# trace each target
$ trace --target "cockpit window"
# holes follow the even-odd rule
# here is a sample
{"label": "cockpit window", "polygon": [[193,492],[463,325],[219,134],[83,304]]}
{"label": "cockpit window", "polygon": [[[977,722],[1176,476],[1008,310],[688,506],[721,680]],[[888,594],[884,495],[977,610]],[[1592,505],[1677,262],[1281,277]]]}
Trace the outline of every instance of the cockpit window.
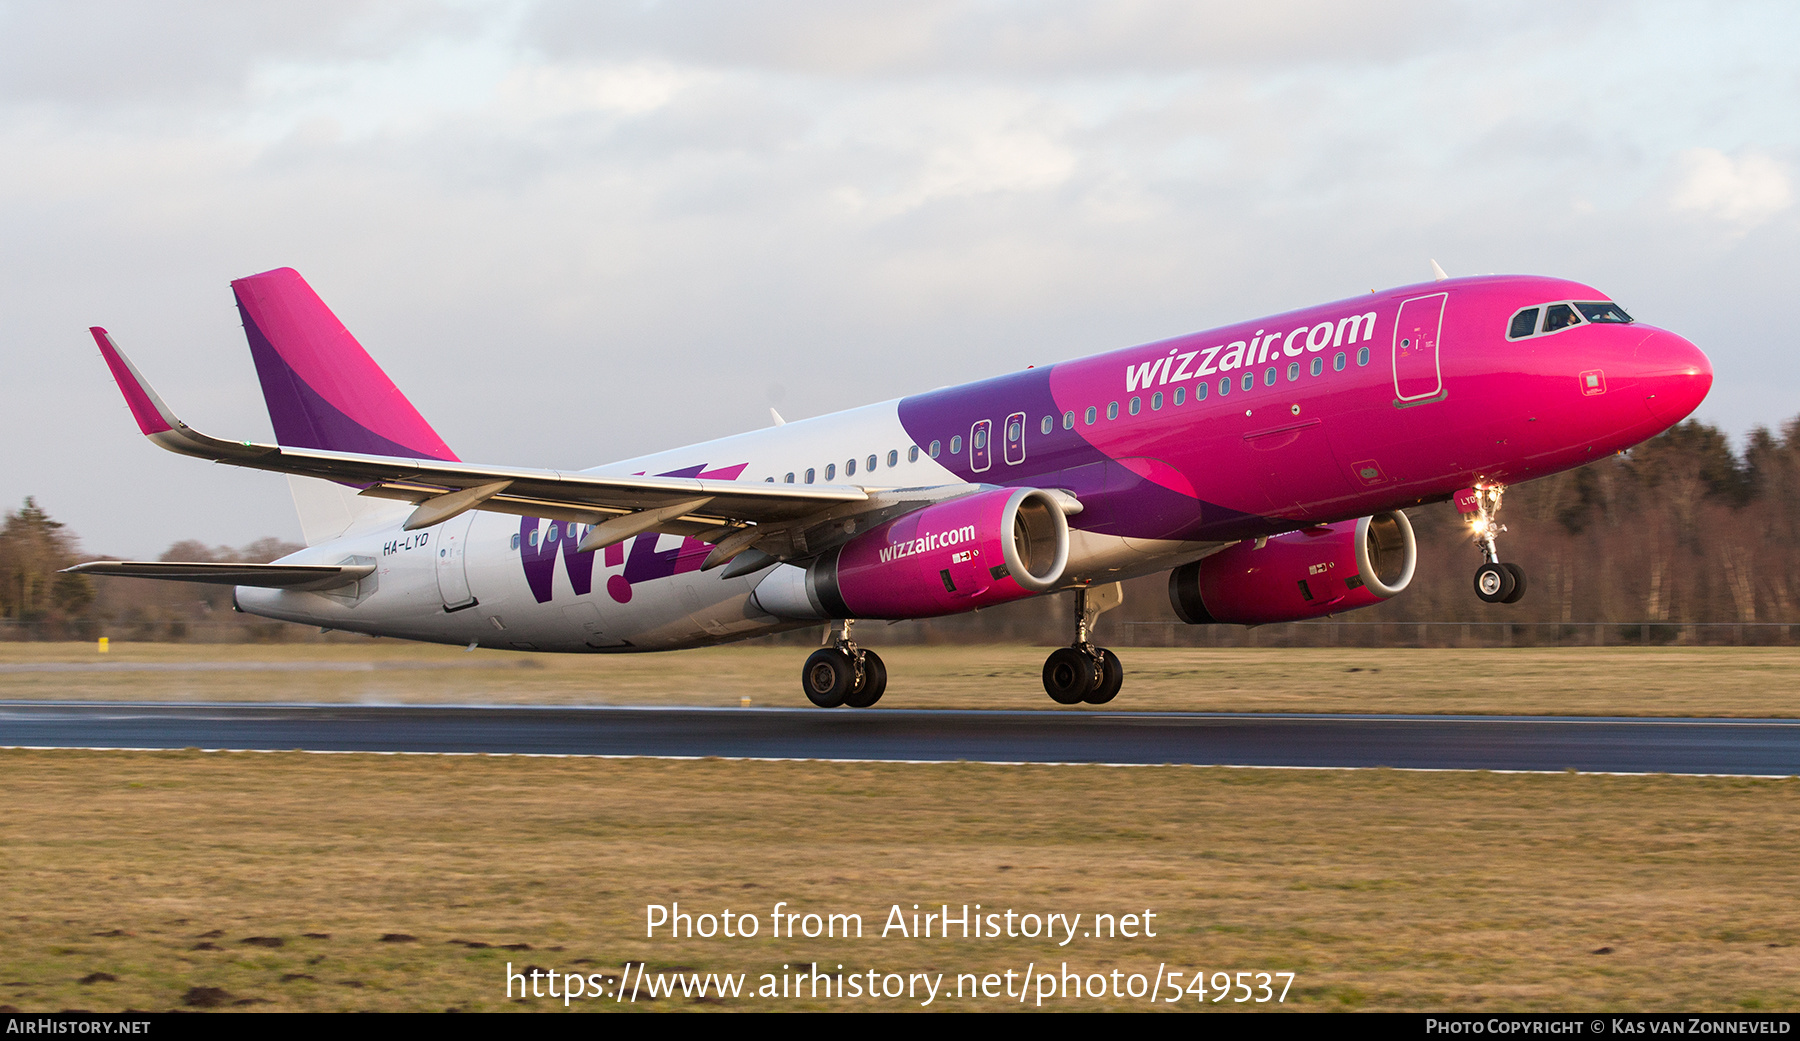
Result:
{"label": "cockpit window", "polygon": [[1549,307],[1546,312],[1543,330],[1546,333],[1557,331],[1580,323],[1580,319],[1569,304],[1554,304]]}
{"label": "cockpit window", "polygon": [[1508,338],[1515,339],[1531,336],[1535,332],[1540,309],[1534,307],[1523,310],[1514,316],[1509,327]]}
{"label": "cockpit window", "polygon": [[1607,302],[1583,302],[1574,305],[1588,321],[1596,323],[1630,323],[1635,321],[1615,303]]}

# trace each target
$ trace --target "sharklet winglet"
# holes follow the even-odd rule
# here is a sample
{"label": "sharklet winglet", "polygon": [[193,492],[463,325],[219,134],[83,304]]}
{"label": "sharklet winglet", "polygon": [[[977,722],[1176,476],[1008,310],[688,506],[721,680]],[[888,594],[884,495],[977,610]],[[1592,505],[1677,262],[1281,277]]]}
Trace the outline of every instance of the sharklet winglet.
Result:
{"label": "sharklet winglet", "polygon": [[96,326],[89,330],[142,432],[148,437],[174,429],[180,423],[126,356],[118,348],[104,328]]}
{"label": "sharklet winglet", "polygon": [[211,437],[193,429],[175,415],[101,327],[92,327],[90,330],[143,434],[153,442],[170,451],[213,461],[240,462],[262,458],[278,450],[274,447],[246,441],[227,441]]}

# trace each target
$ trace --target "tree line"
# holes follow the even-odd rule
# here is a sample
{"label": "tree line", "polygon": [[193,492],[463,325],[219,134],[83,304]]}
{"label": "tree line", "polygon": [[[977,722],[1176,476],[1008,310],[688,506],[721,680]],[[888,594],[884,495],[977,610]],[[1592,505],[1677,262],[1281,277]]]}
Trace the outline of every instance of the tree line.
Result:
{"label": "tree line", "polygon": [[[1517,605],[1483,605],[1472,592],[1472,577],[1481,557],[1465,521],[1448,502],[1408,510],[1419,544],[1419,565],[1410,589],[1387,602],[1334,619],[1335,625],[1276,625],[1248,634],[1239,627],[1186,626],[1174,620],[1163,575],[1130,581],[1124,606],[1102,617],[1099,639],[1120,644],[1173,642],[1182,645],[1487,642],[1787,641],[1787,630],[1755,624],[1800,622],[1800,417],[1775,430],[1755,429],[1739,453],[1719,429],[1691,419],[1625,454],[1608,457],[1569,472],[1507,488],[1500,516],[1500,556],[1526,569],[1529,590]],[[0,529],[0,638],[273,640],[311,638],[312,629],[233,613],[227,587],[63,575],[59,570],[83,559],[77,537],[29,497]],[[1071,639],[1071,597],[1054,595],[958,616],[862,629],[872,643],[1005,641],[1055,645]],[[235,548],[185,541],[169,547],[162,560],[265,562],[301,548],[274,538]],[[787,640],[813,641],[817,635],[805,632]]]}

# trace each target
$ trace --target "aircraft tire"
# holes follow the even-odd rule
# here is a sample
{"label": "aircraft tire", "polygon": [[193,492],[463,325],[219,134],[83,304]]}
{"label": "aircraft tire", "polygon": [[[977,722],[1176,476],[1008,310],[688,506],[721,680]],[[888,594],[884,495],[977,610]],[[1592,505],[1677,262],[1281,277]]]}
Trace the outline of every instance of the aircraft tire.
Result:
{"label": "aircraft tire", "polygon": [[1116,654],[1108,649],[1099,650],[1101,658],[1100,667],[1095,670],[1095,678],[1094,688],[1087,693],[1083,700],[1088,704],[1108,704],[1120,691],[1125,676],[1121,661]]}
{"label": "aircraft tire", "polygon": [[1517,584],[1513,574],[1504,564],[1488,563],[1477,569],[1474,580],[1474,589],[1479,599],[1486,603],[1506,603],[1508,596],[1512,595]]}
{"label": "aircraft tire", "polygon": [[1043,671],[1043,681],[1047,693],[1057,704],[1072,705],[1081,703],[1095,684],[1093,663],[1087,655],[1074,648],[1059,648],[1047,657]]}
{"label": "aircraft tire", "polygon": [[863,659],[864,680],[861,687],[847,694],[843,702],[847,706],[855,708],[868,708],[878,702],[884,693],[887,682],[887,671],[881,658],[874,651],[862,651]]}
{"label": "aircraft tire", "polygon": [[819,708],[834,708],[843,705],[854,681],[855,671],[848,654],[835,648],[824,648],[815,652],[808,658],[803,671],[803,689],[809,701]]}
{"label": "aircraft tire", "polygon": [[1511,573],[1515,581],[1514,589],[1502,602],[1508,604],[1516,603],[1523,598],[1527,587],[1527,582],[1524,570],[1519,565],[1511,563],[1504,563],[1501,565]]}

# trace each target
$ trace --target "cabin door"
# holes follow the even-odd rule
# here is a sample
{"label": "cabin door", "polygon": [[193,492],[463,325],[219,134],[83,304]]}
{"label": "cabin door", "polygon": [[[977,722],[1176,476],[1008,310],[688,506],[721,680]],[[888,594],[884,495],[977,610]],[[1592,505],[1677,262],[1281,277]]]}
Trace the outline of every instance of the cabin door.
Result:
{"label": "cabin door", "polygon": [[1396,398],[1400,404],[1422,402],[1438,397],[1443,391],[1440,362],[1440,339],[1447,294],[1438,293],[1402,302],[1396,323],[1392,353]]}
{"label": "cabin door", "polygon": [[446,611],[454,611],[473,606],[477,603],[471,592],[466,570],[466,553],[469,531],[477,512],[470,511],[461,516],[453,518],[438,528],[436,560],[438,587]]}

